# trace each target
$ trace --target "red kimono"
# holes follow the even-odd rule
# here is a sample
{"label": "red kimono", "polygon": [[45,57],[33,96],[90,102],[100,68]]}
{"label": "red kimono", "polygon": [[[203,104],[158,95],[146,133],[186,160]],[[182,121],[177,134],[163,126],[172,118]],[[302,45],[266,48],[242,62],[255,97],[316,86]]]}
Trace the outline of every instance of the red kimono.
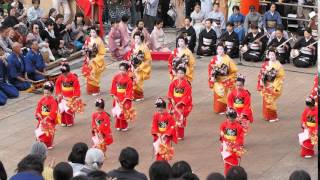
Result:
{"label": "red kimono", "polygon": [[[162,142],[170,146],[171,146],[171,141],[177,143],[176,131],[175,126],[176,124],[174,120],[173,119],[172,115],[167,112],[162,113],[156,112],[153,117],[153,121],[152,126],[151,133],[153,136],[154,142],[156,142],[159,138],[158,134],[160,134],[160,135]],[[160,154],[158,153],[156,156],[156,160],[164,160]]]}
{"label": "red kimono", "polygon": [[238,115],[238,117],[242,117],[239,120],[240,123],[244,129],[245,132],[247,132],[248,128],[249,122],[252,123],[253,121],[253,115],[251,107],[251,95],[249,91],[245,89],[237,90],[238,89],[234,89],[229,93],[227,101],[228,107],[231,107],[235,109]]}
{"label": "red kimono", "polygon": [[[184,137],[184,128],[186,127],[187,123],[187,117],[191,111],[192,109],[192,91],[190,83],[185,79],[182,80],[178,79],[174,79],[170,84],[168,92],[169,106],[170,111],[174,113],[174,118],[178,125],[177,130],[177,135],[179,139],[183,139]],[[176,108],[174,106],[178,103],[182,103]],[[172,101],[173,99],[174,105],[173,105],[171,101]]]}
{"label": "red kimono", "polygon": [[314,145],[315,145],[312,141],[311,136],[318,136],[317,129],[318,131],[318,107],[316,106],[312,109],[311,109],[308,107],[306,107],[302,115],[301,122],[302,127],[305,131],[306,128],[309,132],[309,136],[310,138],[304,141],[303,140],[303,144],[301,144],[301,155],[302,157],[307,156],[313,156],[314,154]]}
{"label": "red kimono", "polygon": [[62,95],[62,99],[59,99],[59,112],[61,115],[61,123],[67,125],[73,125],[74,123],[74,117],[75,115],[73,111],[68,107],[68,103],[72,98],[76,97],[80,97],[80,93],[81,94],[79,81],[77,75],[73,74],[74,73],[69,73],[66,77],[62,74],[57,78],[55,86],[56,95]]}
{"label": "red kimono", "polygon": [[119,101],[120,102],[113,101],[113,107],[115,107],[117,102],[118,103],[123,106],[121,115],[119,117],[115,116],[116,121],[115,123],[115,127],[121,129],[126,129],[128,126],[127,120],[124,114],[124,111],[128,111],[132,108],[133,92],[133,85],[132,80],[129,76],[128,74],[122,75],[124,74],[118,74],[113,77],[110,93],[111,95],[117,97]]}
{"label": "red kimono", "polygon": [[[220,140],[222,143],[226,143],[229,149],[232,145],[234,147],[238,147],[243,146],[244,140],[244,133],[243,128],[238,121],[230,122],[228,119],[221,124],[220,129]],[[239,161],[241,157],[235,152],[228,149],[224,149],[230,153],[230,155],[226,157],[223,157],[224,163],[224,172],[226,175],[228,171],[231,167],[239,165]]]}
{"label": "red kimono", "polygon": [[104,152],[106,152],[107,148],[107,144],[108,145],[112,144],[113,140],[113,138],[111,132],[111,127],[110,118],[109,114],[104,111],[102,112],[96,112],[92,114],[92,136],[94,143],[94,147],[101,149]]}
{"label": "red kimono", "polygon": [[38,123],[36,127],[39,129],[35,130],[42,133],[36,133],[37,139],[42,142],[46,144],[47,147],[51,147],[53,143],[55,129],[57,114],[58,107],[57,102],[53,96],[48,96],[50,97],[43,96],[40,100],[37,105],[35,115],[38,121]]}

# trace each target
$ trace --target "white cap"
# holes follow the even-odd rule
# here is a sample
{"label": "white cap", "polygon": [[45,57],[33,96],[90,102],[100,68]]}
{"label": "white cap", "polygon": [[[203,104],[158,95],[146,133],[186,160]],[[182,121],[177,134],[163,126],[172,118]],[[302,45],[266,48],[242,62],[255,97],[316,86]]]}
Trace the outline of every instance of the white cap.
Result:
{"label": "white cap", "polygon": [[310,19],[316,16],[317,15],[315,11],[313,11],[309,13],[309,17]]}

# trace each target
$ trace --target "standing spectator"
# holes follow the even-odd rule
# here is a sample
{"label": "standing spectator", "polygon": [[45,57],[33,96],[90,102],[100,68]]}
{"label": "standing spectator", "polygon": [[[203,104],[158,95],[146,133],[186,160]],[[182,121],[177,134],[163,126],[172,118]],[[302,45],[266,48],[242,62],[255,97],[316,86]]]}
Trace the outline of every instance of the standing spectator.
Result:
{"label": "standing spectator", "polygon": [[71,11],[70,6],[68,0],[52,0],[53,6],[58,12],[58,13],[62,13],[60,12],[59,12],[61,8],[62,5],[63,11],[64,20],[63,23],[66,24],[70,20],[71,16]]}
{"label": "standing spectator", "polygon": [[53,174],[54,180],[71,180],[71,179],[73,176],[73,170],[70,164],[66,162],[62,162],[58,163],[55,167],[53,171]]}
{"label": "standing spectator", "polygon": [[156,161],[150,166],[149,171],[149,176],[150,180],[169,180],[171,177],[172,171],[170,165],[167,161]]}
{"label": "standing spectator", "polygon": [[184,1],[186,0],[171,0],[170,2],[172,6],[175,10],[177,14],[177,16],[175,20],[175,24],[176,28],[182,28],[184,24],[185,10],[185,3]]}
{"label": "standing spectator", "polygon": [[206,179],[207,180],[225,180],[225,178],[222,174],[218,173],[212,173],[208,175]]}
{"label": "standing spectator", "polygon": [[70,165],[72,166],[73,170],[73,176],[77,176],[80,172],[85,163],[85,159],[88,148],[87,144],[80,142],[74,145],[70,154],[69,155],[68,160]]}
{"label": "standing spectator", "polygon": [[36,22],[39,26],[39,32],[42,32],[46,27],[46,22],[47,22],[49,18],[48,19],[48,15],[43,13],[39,20],[35,21],[35,24]]}
{"label": "standing spectator", "polygon": [[28,9],[27,12],[27,18],[29,23],[31,23],[35,21],[40,19],[41,18],[43,14],[43,10],[40,7],[40,0],[32,0],[32,4],[33,6]]}
{"label": "standing spectator", "polygon": [[75,16],[75,18],[71,25],[71,30],[70,34],[71,38],[73,41],[74,45],[77,50],[82,49],[82,47],[86,38],[86,34],[88,27],[85,23],[84,19],[84,15],[81,13],[77,13]]}
{"label": "standing spectator", "polygon": [[17,168],[17,174],[10,178],[10,180],[43,180],[43,178],[41,175],[42,171],[43,173],[44,166],[43,159],[38,155],[27,155],[18,163]]}
{"label": "standing spectator", "polygon": [[143,5],[142,0],[136,0],[135,8],[136,8],[137,17],[137,21],[142,19],[143,11]]}
{"label": "standing spectator", "polygon": [[0,179],[3,180],[7,180],[7,176],[6,171],[2,162],[1,160],[0,162]]}
{"label": "standing spectator", "polygon": [[[243,170],[245,169],[239,166],[235,166],[233,167],[228,171],[226,176],[226,180],[247,180],[247,174],[245,170]],[[301,180],[300,178],[299,180]]]}
{"label": "standing spectator", "polygon": [[160,13],[159,11],[157,17],[160,18],[164,20],[164,26],[167,27],[165,26],[170,26],[170,27],[174,25],[174,21],[172,19],[167,13],[169,9],[170,5],[170,0],[159,0],[159,4],[158,9],[160,9]]}
{"label": "standing spectator", "polygon": [[309,25],[308,23],[308,28],[311,28],[312,32],[312,36],[316,39],[318,38],[318,17],[315,11],[314,11],[309,14],[310,20]]}
{"label": "standing spectator", "polygon": [[212,0],[201,0],[201,10],[205,15],[206,13],[206,15],[212,11]]}
{"label": "standing spectator", "polygon": [[186,17],[190,16],[191,13],[194,9],[196,2],[196,0],[185,0],[185,16],[188,16]]}
{"label": "standing spectator", "polygon": [[[33,143],[30,151],[30,155],[36,155],[41,157],[43,164],[44,164],[47,157],[47,148],[45,144],[39,141],[37,141]],[[53,171],[52,167],[54,166],[54,161],[53,161],[49,163],[49,166],[47,166],[43,167],[42,175],[45,180],[53,180]]]}
{"label": "standing spectator", "polygon": [[303,170],[297,170],[295,171],[290,175],[289,180],[311,180],[311,178],[308,172],[307,172]]}
{"label": "standing spectator", "polygon": [[264,14],[262,21],[263,22],[263,26],[266,31],[271,34],[273,32],[274,32],[277,26],[282,25],[281,17],[278,11],[276,11],[276,4],[272,3],[270,7],[270,10]]}
{"label": "standing spectator", "polygon": [[123,149],[122,150],[119,157],[119,161],[121,165],[121,167],[117,169],[115,169],[107,173],[113,178],[115,178],[125,180],[147,180],[147,177],[143,174],[135,170],[135,167],[138,165],[139,161],[139,157],[138,153],[134,148],[130,147],[127,147]]}
{"label": "standing spectator", "polygon": [[199,3],[196,3],[195,8],[194,6],[194,11],[191,13],[192,25],[195,30],[197,38],[198,40],[200,32],[204,29],[205,29],[205,27],[203,23],[202,22],[204,21],[205,15],[201,10],[201,7]]}
{"label": "standing spectator", "polygon": [[156,19],[157,12],[159,1],[160,0],[145,0],[144,5],[144,14],[143,18],[145,25],[149,32],[150,34],[152,30]]}
{"label": "standing spectator", "polygon": [[185,161],[179,161],[175,163],[172,166],[172,178],[181,178],[184,174],[188,173],[192,173],[192,170],[190,165]]}
{"label": "standing spectator", "polygon": [[83,175],[87,175],[91,172],[101,169],[102,166],[104,162],[105,157],[103,152],[102,151],[102,150],[95,148],[91,148],[86,152],[85,164],[81,170],[80,169],[80,174]]}

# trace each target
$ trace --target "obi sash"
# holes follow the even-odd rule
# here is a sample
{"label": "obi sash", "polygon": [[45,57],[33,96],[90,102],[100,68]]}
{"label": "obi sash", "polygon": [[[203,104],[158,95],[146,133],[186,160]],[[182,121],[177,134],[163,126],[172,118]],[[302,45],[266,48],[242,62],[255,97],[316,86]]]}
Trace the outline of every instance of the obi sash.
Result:
{"label": "obi sash", "polygon": [[114,40],[117,46],[121,46],[120,41],[121,43],[121,39],[116,39]]}
{"label": "obi sash", "polygon": [[44,104],[41,108],[41,115],[46,116],[47,116],[51,113],[50,112],[49,108],[45,105]]}
{"label": "obi sash", "polygon": [[225,41],[225,46],[226,44],[227,49],[232,49],[234,44],[234,43],[229,41]]}
{"label": "obi sash", "polygon": [[249,48],[252,50],[260,50],[260,45],[257,43],[249,43]]}
{"label": "obi sash", "polygon": [[244,107],[244,103],[243,99],[237,97],[234,102],[233,106],[236,108],[243,108]]}
{"label": "obi sash", "polygon": [[310,48],[306,47],[302,47],[301,50],[301,52],[302,54],[313,55],[312,50]]}
{"label": "obi sash", "polygon": [[224,138],[225,138],[231,141],[235,141],[237,137],[237,130],[235,129],[226,129],[226,132],[224,134]]}
{"label": "obi sash", "polygon": [[162,36],[159,36],[157,41],[160,43],[164,43],[164,35],[160,35]]}
{"label": "obi sash", "polygon": [[122,85],[118,84],[117,87],[117,93],[125,93],[126,89],[126,85]]}
{"label": "obi sash", "polygon": [[203,44],[207,46],[208,46],[212,43],[212,39],[203,38]]}
{"label": "obi sash", "polygon": [[73,91],[74,89],[72,85],[71,87],[62,85],[62,90],[65,91]]}
{"label": "obi sash", "polygon": [[267,28],[275,28],[276,26],[276,20],[267,20]]}
{"label": "obi sash", "polygon": [[277,52],[281,54],[286,53],[285,49],[283,48],[285,47],[279,47],[275,50],[277,50]]}
{"label": "obi sash", "polygon": [[182,88],[174,88],[174,97],[182,97],[184,93],[184,89]]}
{"label": "obi sash", "polygon": [[158,128],[159,132],[165,132],[167,130],[168,122],[165,122],[163,121],[158,123]]}

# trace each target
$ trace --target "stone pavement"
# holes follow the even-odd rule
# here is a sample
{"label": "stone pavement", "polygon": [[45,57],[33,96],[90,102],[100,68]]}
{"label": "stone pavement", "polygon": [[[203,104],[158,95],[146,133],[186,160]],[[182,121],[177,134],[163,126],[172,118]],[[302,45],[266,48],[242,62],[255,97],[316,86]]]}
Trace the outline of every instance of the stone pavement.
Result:
{"label": "stone pavement", "polygon": [[[311,89],[313,82],[313,74],[317,68],[298,69],[290,65],[285,65],[286,73],[283,93],[278,102],[280,122],[274,123],[268,123],[262,120],[262,98],[255,90],[260,63],[243,63],[247,66],[238,66],[241,73],[247,76],[246,86],[251,93],[255,120],[245,140],[246,147],[248,151],[241,160],[241,164],[246,170],[250,179],[259,180],[280,180],[287,179],[292,171],[299,169],[303,169],[309,172],[314,180],[317,176],[317,163],[316,158],[304,159],[299,156],[298,134],[300,130],[300,119],[304,106],[304,101]],[[220,146],[218,138],[219,134],[219,125],[226,117],[212,113],[212,93],[207,86],[207,68],[210,58],[196,59],[195,79],[192,83],[193,89],[193,101],[194,107],[189,117],[185,140],[174,146],[175,150],[174,159],[170,163],[180,160],[185,160],[191,164],[193,170],[202,180],[212,171],[223,172],[223,164],[219,150]],[[112,127],[114,142],[109,148],[103,170],[107,171],[119,167],[118,158],[120,150],[127,146],[135,147],[140,155],[140,162],[137,169],[147,174],[149,167],[154,160],[152,153],[152,138],[150,131],[155,99],[159,96],[166,96],[169,80],[166,61],[153,61],[151,79],[145,82],[145,100],[134,104],[138,114],[136,122],[130,124],[130,130],[126,132],[118,132]],[[13,174],[17,164],[22,157],[26,155],[35,139],[34,132],[36,121],[34,117],[35,106],[41,95],[33,94],[22,94],[20,99],[10,100],[7,105],[0,108],[0,158],[3,162],[9,174]],[[58,162],[66,160],[73,144],[80,141],[85,142],[90,146],[92,145],[90,134],[91,114],[94,110],[94,102],[96,98],[85,94],[84,78],[80,77],[82,89],[82,97],[87,106],[83,114],[76,114],[76,125],[70,128],[62,127],[57,127],[54,149],[49,151],[47,163],[53,158]],[[102,96],[106,101],[106,109],[109,113],[111,109],[111,98],[108,94],[112,77],[117,71],[119,63],[112,63],[107,68],[102,81]],[[80,74],[78,67],[82,64],[79,59],[72,65],[76,73]],[[110,58],[106,57],[106,62],[110,63]],[[173,33],[169,39],[175,37]]]}

